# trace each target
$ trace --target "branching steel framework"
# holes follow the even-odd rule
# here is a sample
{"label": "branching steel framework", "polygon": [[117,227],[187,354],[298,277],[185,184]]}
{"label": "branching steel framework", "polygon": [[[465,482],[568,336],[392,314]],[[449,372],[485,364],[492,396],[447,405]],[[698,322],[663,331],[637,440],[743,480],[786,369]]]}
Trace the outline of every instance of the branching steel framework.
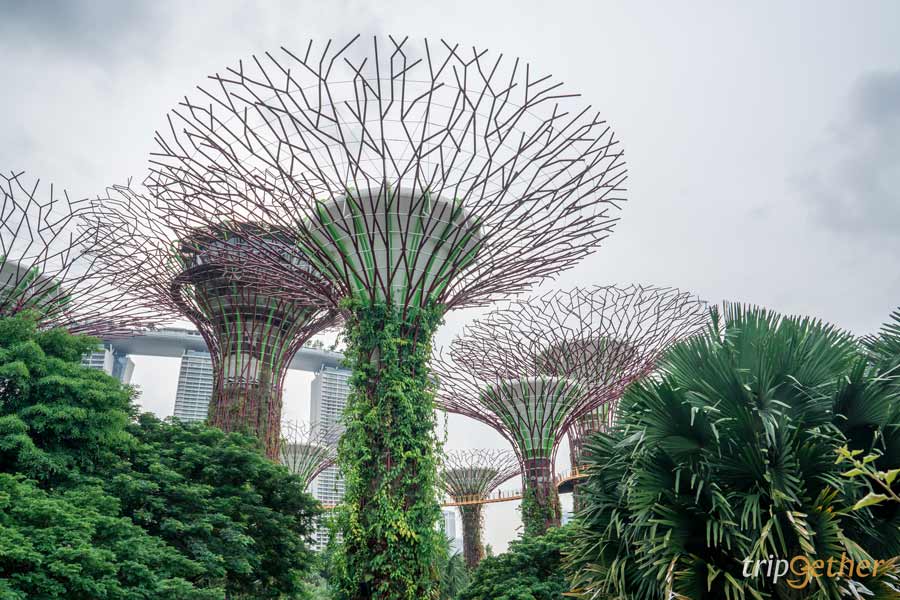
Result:
{"label": "branching steel framework", "polygon": [[604,286],[552,292],[532,299],[514,301],[471,323],[450,345],[449,355],[436,358],[433,365],[439,381],[438,405],[447,411],[464,414],[492,426],[512,443],[520,461],[526,498],[531,494],[540,508],[540,523],[523,513],[527,530],[541,531],[560,523],[558,496],[553,481],[555,456],[561,437],[578,419],[596,408],[615,401],[631,382],[649,373],[669,345],[700,330],[707,320],[706,305],[690,295],[673,289],[633,285],[626,287]]}
{"label": "branching steel framework", "polygon": [[[148,186],[187,227],[206,226],[212,215],[249,211],[262,220],[299,234],[296,252],[335,284],[321,293],[336,302],[355,294],[407,308],[438,302],[449,308],[481,304],[519,292],[573,264],[594,251],[613,228],[626,174],[621,150],[609,125],[548,75],[537,75],[527,63],[443,42],[414,48],[408,40],[375,41],[368,53],[355,38],[343,46],[309,44],[298,52],[267,53],[214,76],[194,99],[186,98],[169,116],[169,131],[159,133]],[[291,288],[304,296],[310,293],[309,281],[296,281],[284,263],[265,261],[254,269],[277,295]]]}
{"label": "branching steel framework", "polygon": [[618,397],[607,402],[573,420],[567,432],[569,441],[570,459],[570,465],[573,470],[578,470],[583,466],[582,455],[585,441],[594,433],[605,431],[614,424],[618,402]]}
{"label": "branching steel framework", "polygon": [[519,464],[515,454],[507,450],[470,449],[466,450],[449,451],[445,454],[441,480],[442,485],[447,494],[457,503],[462,517],[464,559],[470,568],[474,568],[484,556],[484,546],[482,540],[483,516],[483,505],[469,502],[487,498],[499,485],[520,474]]}
{"label": "branching steel framework", "polygon": [[[269,261],[267,235],[247,235],[244,240],[256,250],[237,256],[237,268],[253,277],[253,285],[268,298],[317,299],[346,311],[348,350],[359,378],[348,402],[348,415],[397,415],[394,396],[383,391],[402,380],[413,400],[409,422],[388,426],[360,416],[349,424],[340,454],[348,472],[346,500],[358,527],[344,535],[350,598],[429,596],[437,509],[433,404],[427,370],[431,337],[445,310],[483,304],[520,292],[574,264],[598,248],[614,227],[626,176],[621,150],[607,122],[558,82],[519,60],[450,44],[392,38],[363,43],[357,37],[344,44],[309,44],[295,51],[285,49],[253,58],[218,74],[170,113],[168,130],[159,133],[147,185],[176,228],[186,232],[204,229],[221,214],[236,221],[262,223],[295,236],[290,260]],[[297,277],[294,261],[307,262],[320,277]],[[386,518],[400,511],[414,522]]]}
{"label": "branching steel framework", "polygon": [[300,274],[306,265],[282,254],[281,249],[290,244],[287,234],[265,225],[231,220],[231,215],[211,215],[208,226],[180,232],[166,221],[167,214],[157,201],[126,186],[109,187],[106,197],[93,201],[87,227],[95,237],[105,272],[128,281],[128,285],[174,316],[186,317],[198,328],[210,351],[215,377],[208,422],[226,431],[246,430],[260,438],[270,458],[279,458],[283,381],[291,358],[307,339],[336,323],[336,311],[315,307],[295,299],[267,296],[246,282],[250,277],[243,254],[256,251],[245,239],[250,236],[266,241],[265,260],[286,261]]}
{"label": "branching steel framework", "polygon": [[29,309],[36,309],[40,317],[39,324],[42,328],[63,327],[74,333],[108,338],[130,334],[136,329],[143,329],[161,324],[164,315],[135,292],[127,280],[104,273],[98,262],[98,248],[91,236],[82,231],[79,225],[88,208],[88,201],[71,201],[65,191],[58,197],[52,185],[42,191],[39,180],[27,181],[23,172],[0,173],[0,316],[10,316]]}
{"label": "branching steel framework", "polygon": [[320,423],[307,423],[296,421],[289,421],[282,424],[282,441],[280,447],[280,462],[289,468],[291,472],[303,478],[308,487],[321,472],[335,463],[337,456],[337,445],[342,429],[337,425],[330,426]]}

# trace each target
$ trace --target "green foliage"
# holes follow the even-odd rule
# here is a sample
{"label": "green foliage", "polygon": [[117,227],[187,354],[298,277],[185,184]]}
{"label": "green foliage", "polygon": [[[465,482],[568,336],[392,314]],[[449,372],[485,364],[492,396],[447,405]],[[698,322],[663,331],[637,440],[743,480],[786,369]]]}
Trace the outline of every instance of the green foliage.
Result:
{"label": "green foliage", "polygon": [[526,487],[523,492],[523,496],[519,509],[522,515],[523,533],[525,537],[543,535],[548,529],[548,523],[559,523],[561,516],[561,510],[558,499],[552,491],[542,503],[538,496],[538,491],[533,487]]}
{"label": "green foliage", "polygon": [[853,506],[853,510],[859,510],[868,506],[873,506],[889,500],[900,503],[900,496],[892,487],[900,472],[900,468],[895,468],[885,471],[878,471],[872,464],[880,458],[880,453],[872,453],[862,456],[863,450],[850,450],[846,445],[836,450],[838,456],[837,464],[848,462],[852,468],[841,474],[846,477],[866,477],[869,483],[874,487],[875,491],[870,492]]}
{"label": "green foliage", "polygon": [[468,584],[470,575],[463,554],[452,551],[451,540],[445,536],[437,561],[437,567],[440,577],[437,588],[437,599],[442,600],[458,600]]}
{"label": "green foliage", "polygon": [[441,516],[436,488],[436,459],[439,443],[435,433],[434,390],[428,367],[433,332],[441,321],[443,310],[439,307],[423,310],[414,308],[403,314],[395,307],[353,301],[344,306],[350,316],[346,325],[347,359],[353,371],[345,415],[346,430],[339,445],[339,460],[346,486],[344,506],[339,513],[343,542],[337,563],[339,597],[354,600],[377,598],[384,600],[421,600],[435,598],[438,576],[436,565],[442,536],[436,526]]}
{"label": "green foliage", "polygon": [[[885,469],[900,466],[900,442],[895,433],[900,402],[894,382],[871,364],[854,339],[835,328],[810,319],[786,318],[761,309],[726,306],[722,320],[716,312],[709,332],[678,345],[668,354],[661,377],[633,385],[621,400],[618,426],[609,433],[595,435],[586,446],[590,478],[578,488],[583,504],[577,523],[579,533],[570,563],[578,571],[573,583],[579,598],[655,599],[672,596],[697,600],[728,598],[835,598],[846,592],[850,582],[829,577],[814,578],[802,590],[790,587],[785,577],[776,584],[764,572],[743,576],[744,560],[803,557],[810,561],[848,556],[854,559],[887,559],[900,553],[900,511],[896,505],[849,509],[872,490],[863,478],[843,478],[834,453],[843,446],[879,455]],[[897,597],[888,582],[891,576],[883,571],[878,578],[861,579],[852,585],[865,584],[877,599]]]}
{"label": "green foliage", "polygon": [[438,598],[441,600],[458,600],[468,584],[469,578],[469,573],[462,554],[458,553],[454,553],[448,557],[439,567],[439,571],[441,575],[439,586]]}
{"label": "green foliage", "polygon": [[118,461],[118,450],[129,443],[130,437],[125,430],[132,411],[131,399],[132,391],[99,371],[84,368],[79,363],[81,355],[96,348],[98,340],[83,336],[73,336],[61,330],[38,331],[36,315],[26,313],[12,318],[0,319],[0,464],[5,471],[21,473],[46,485],[57,485],[70,479],[73,475],[100,473]]}
{"label": "green foliage", "polygon": [[4,599],[57,598],[69,600],[118,599],[168,599],[210,600],[223,597],[216,589],[200,590],[188,581],[200,573],[201,567],[118,514],[118,502],[95,487],[83,486],[60,493],[48,493],[20,477],[0,472],[0,596]]}
{"label": "green foliage", "polygon": [[265,458],[253,437],[223,432],[207,426],[162,422],[147,413],[128,428],[137,441],[125,456],[126,462],[106,477],[106,488],[122,500],[123,512],[152,534],[163,539],[203,567],[203,585],[224,587],[232,597],[242,595],[258,598],[302,597],[305,587],[304,580],[310,573],[315,558],[307,543],[320,508],[306,491],[303,479]]}
{"label": "green foliage", "polygon": [[315,561],[307,543],[318,508],[298,476],[264,458],[255,439],[203,426],[162,422],[146,414],[133,422],[132,391],[105,374],[79,365],[81,354],[96,347],[96,341],[57,330],[38,332],[34,317],[24,315],[0,320],[0,473],[5,473],[0,490],[0,583],[0,598],[163,598],[307,598],[305,579]]}
{"label": "green foliage", "polygon": [[561,561],[573,541],[573,532],[569,526],[549,530],[545,536],[526,537],[511,543],[508,551],[502,555],[486,557],[473,572],[470,584],[461,596],[461,600],[563,600],[570,587]]}
{"label": "green foliage", "polygon": [[900,365],[900,307],[890,315],[890,320],[883,325],[878,335],[867,337],[864,341],[864,345],[869,353],[872,361],[884,372],[892,371]]}

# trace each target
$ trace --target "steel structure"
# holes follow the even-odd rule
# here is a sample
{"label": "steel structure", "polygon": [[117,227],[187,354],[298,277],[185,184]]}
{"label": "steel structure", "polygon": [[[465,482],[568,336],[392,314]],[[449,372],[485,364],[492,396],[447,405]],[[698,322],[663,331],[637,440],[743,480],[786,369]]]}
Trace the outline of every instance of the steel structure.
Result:
{"label": "steel structure", "polygon": [[570,459],[570,465],[573,470],[580,470],[584,464],[582,460],[584,444],[591,434],[605,431],[614,424],[618,402],[616,398],[574,419],[568,430],[567,435],[569,443]]}
{"label": "steel structure", "polygon": [[323,471],[335,463],[337,456],[337,445],[341,430],[337,425],[329,426],[319,423],[312,424],[295,421],[290,421],[282,424],[282,441],[280,447],[280,462],[289,468],[291,472],[302,477],[307,487]]}
{"label": "steel structure", "polygon": [[492,426],[512,443],[520,462],[526,500],[531,496],[538,510],[533,515],[522,509],[527,532],[540,532],[559,524],[560,514],[554,479],[554,463],[559,441],[569,428],[590,411],[615,401],[631,382],[650,373],[667,346],[698,331],[707,321],[706,305],[690,295],[673,289],[632,285],[627,287],[603,286],[551,292],[528,300],[514,301],[467,326],[462,334],[451,343],[448,355],[432,361],[439,381],[438,404],[447,411],[464,414]]}
{"label": "steel structure", "polygon": [[[169,131],[158,132],[148,185],[188,227],[206,226],[214,215],[250,212],[261,220],[299,234],[295,250],[300,260],[309,261],[333,284],[319,294],[335,303],[351,295],[386,301],[405,309],[440,303],[449,309],[486,303],[521,291],[573,264],[597,249],[614,225],[626,178],[622,153],[609,125],[548,75],[537,75],[527,63],[442,42],[415,47],[407,40],[376,41],[368,52],[354,39],[344,46],[309,44],[298,52],[268,53],[212,76],[194,99],[186,98],[169,116]],[[284,262],[259,261],[260,252],[246,256],[264,276],[259,283],[279,295],[291,291],[307,297],[315,285],[297,278]]]}
{"label": "steel structure", "polygon": [[265,242],[265,260],[286,261],[294,271],[301,274],[307,265],[281,252],[290,242],[287,234],[266,225],[231,220],[232,215],[211,215],[208,226],[185,231],[171,225],[165,205],[127,186],[109,187],[106,196],[93,202],[87,227],[102,247],[101,258],[106,272],[128,281],[128,285],[174,316],[186,318],[196,326],[207,345],[213,362],[214,382],[207,422],[226,431],[247,431],[260,438],[270,459],[278,459],[281,434],[282,388],[288,365],[303,343],[336,322],[336,311],[314,307],[296,298],[270,297],[248,284],[250,266],[236,267],[246,253],[257,251],[245,241],[250,236]]}
{"label": "steel structure", "polygon": [[92,237],[81,230],[79,225],[89,206],[88,201],[71,201],[67,194],[57,195],[52,185],[42,190],[39,181],[26,181],[23,171],[0,175],[0,316],[9,316],[30,309],[36,310],[41,328],[63,327],[74,333],[110,338],[123,336],[161,323],[164,316],[130,287],[127,281],[104,273],[98,262],[98,249]]}
{"label": "steel structure", "polygon": [[[615,225],[626,173],[621,150],[608,124],[557,81],[520,60],[452,44],[391,38],[365,43],[356,37],[345,44],[308,44],[295,51],[284,49],[253,58],[215,75],[170,113],[168,130],[159,133],[147,186],[182,230],[204,229],[222,213],[265,224],[294,235],[290,260],[269,260],[269,240],[263,235],[248,235],[245,241],[256,250],[236,256],[238,268],[255,276],[254,286],[268,297],[315,299],[346,311],[350,355],[359,378],[348,404],[348,414],[371,415],[349,423],[340,461],[351,461],[345,497],[359,527],[345,533],[349,597],[428,596],[435,523],[438,517],[433,406],[427,367],[431,336],[445,310],[483,304],[520,292],[570,266],[597,249]],[[408,422],[399,423],[386,376],[408,378]],[[292,261],[307,261],[311,276],[298,277]],[[380,522],[398,511],[408,516],[406,521]],[[394,414],[391,426],[375,417]]]}
{"label": "steel structure", "polygon": [[463,537],[463,552],[466,563],[470,568],[474,568],[484,556],[484,548],[482,540],[483,516],[483,502],[499,485],[520,474],[519,464],[514,452],[502,450],[472,449],[446,452],[440,481],[445,491],[459,508],[462,517]]}

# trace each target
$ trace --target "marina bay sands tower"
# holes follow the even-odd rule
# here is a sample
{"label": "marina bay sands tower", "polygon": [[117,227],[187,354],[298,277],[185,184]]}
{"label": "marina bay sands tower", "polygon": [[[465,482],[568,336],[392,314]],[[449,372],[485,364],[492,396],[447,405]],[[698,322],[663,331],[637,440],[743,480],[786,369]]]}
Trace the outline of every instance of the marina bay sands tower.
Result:
{"label": "marina bay sands tower", "polygon": [[[324,366],[317,372],[311,387],[310,410],[310,418],[313,423],[317,423],[322,427],[334,427],[340,420],[345,408],[350,389],[349,381],[352,372],[344,368]],[[345,485],[337,465],[333,465],[323,470],[314,483],[312,491],[314,495],[324,505],[334,505],[340,502],[344,495]]]}
{"label": "marina bay sands tower", "polygon": [[181,360],[173,414],[178,419],[187,422],[200,422],[206,420],[210,401],[213,392],[215,379],[211,355],[207,352],[195,350],[186,350]]}

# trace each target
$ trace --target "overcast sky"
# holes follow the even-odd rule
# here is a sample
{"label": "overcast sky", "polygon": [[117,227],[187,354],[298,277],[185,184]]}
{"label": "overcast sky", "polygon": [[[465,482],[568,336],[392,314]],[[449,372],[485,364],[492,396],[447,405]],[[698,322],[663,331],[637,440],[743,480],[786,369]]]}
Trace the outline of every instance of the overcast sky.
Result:
{"label": "overcast sky", "polygon": [[[311,38],[345,40],[357,33],[438,38],[521,57],[583,94],[617,130],[629,164],[628,199],[619,225],[603,249],[551,285],[636,282],[680,287],[711,301],[738,300],[820,317],[861,335],[875,330],[900,300],[900,2],[711,2],[308,2],[97,2],[0,0],[0,111],[0,170],[20,170],[67,188],[74,197],[97,195],[106,185],[143,178],[155,128],[162,127],[166,112],[207,76],[254,54],[282,46],[298,48]],[[144,389],[143,405],[161,414],[171,414],[178,360],[139,358],[135,381]],[[517,513],[510,504],[490,506],[487,513],[488,540],[500,551],[515,534]],[[502,440],[484,427],[452,418],[449,447],[504,446]],[[287,415],[307,419],[310,375],[291,373],[287,389]],[[444,344],[475,311],[452,313],[437,338]]]}

